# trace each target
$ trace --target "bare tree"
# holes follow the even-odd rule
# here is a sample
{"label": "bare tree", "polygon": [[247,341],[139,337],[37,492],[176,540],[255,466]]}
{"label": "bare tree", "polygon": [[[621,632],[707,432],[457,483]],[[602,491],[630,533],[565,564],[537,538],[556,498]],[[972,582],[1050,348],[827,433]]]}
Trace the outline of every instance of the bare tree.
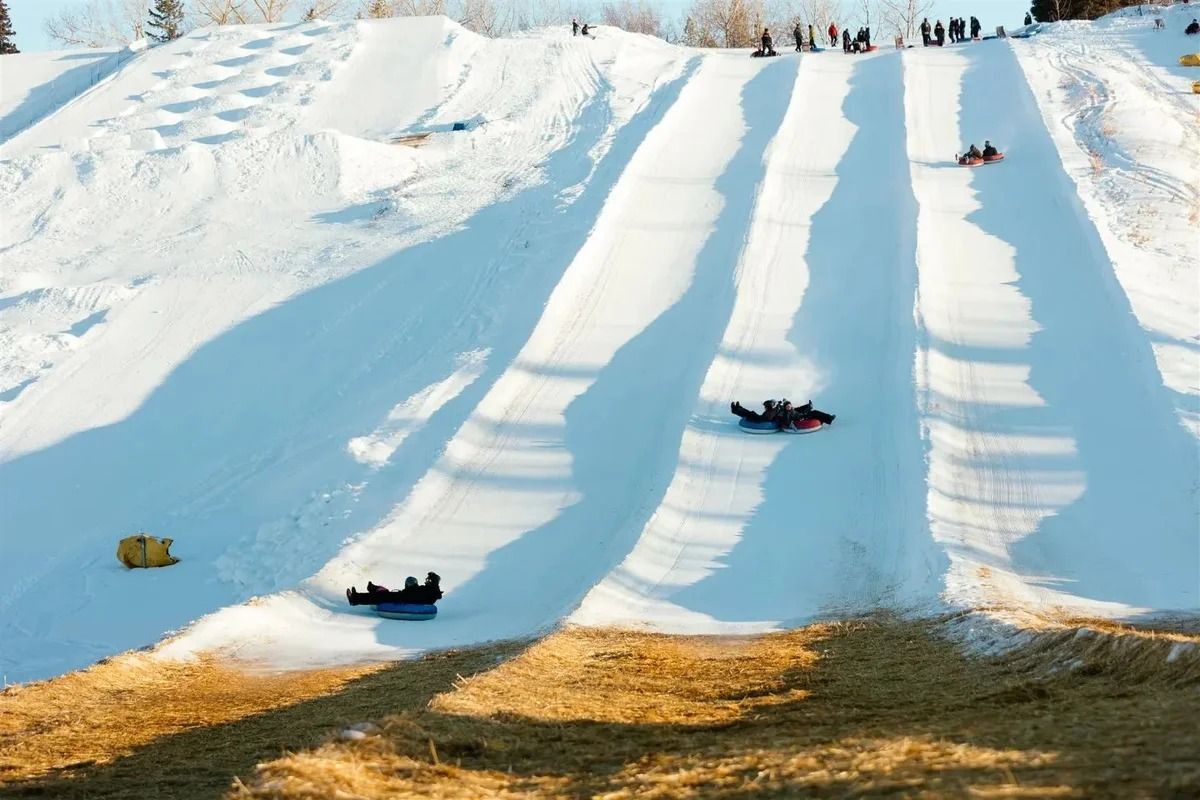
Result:
{"label": "bare tree", "polygon": [[317,19],[326,19],[331,17],[338,13],[343,5],[343,0],[309,0],[308,7],[303,16],[304,20],[311,21]]}
{"label": "bare tree", "polygon": [[882,8],[883,19],[888,26],[894,28],[907,41],[913,40],[916,36],[921,21],[933,6],[933,0],[880,0]]}
{"label": "bare tree", "polygon": [[230,24],[242,24],[248,22],[244,9],[248,0],[195,0],[195,15],[205,24],[225,25]]}
{"label": "bare tree", "polygon": [[259,19],[254,21],[259,21],[267,23],[272,23],[281,21],[291,5],[291,0],[251,0],[255,8],[258,12]]}
{"label": "bare tree", "polygon": [[66,46],[100,47],[127,44],[144,36],[144,9],[142,0],[87,0],[74,6],[66,7],[45,21],[44,30],[50,38]]}
{"label": "bare tree", "polygon": [[498,35],[499,22],[496,8],[492,0],[462,0],[458,16],[459,22],[467,29],[485,36],[494,36]]}
{"label": "bare tree", "polygon": [[393,0],[394,16],[421,16],[442,15],[446,13],[446,0]]}
{"label": "bare tree", "polygon": [[601,9],[601,16],[603,24],[619,28],[631,32],[661,37],[663,28],[662,18],[658,7],[641,0],[617,0],[613,2],[605,2]]}
{"label": "bare tree", "polygon": [[732,48],[753,46],[757,42],[765,16],[761,0],[697,0],[688,15],[690,27],[685,27],[685,36],[693,46],[711,46],[706,43],[713,42],[718,46]]}

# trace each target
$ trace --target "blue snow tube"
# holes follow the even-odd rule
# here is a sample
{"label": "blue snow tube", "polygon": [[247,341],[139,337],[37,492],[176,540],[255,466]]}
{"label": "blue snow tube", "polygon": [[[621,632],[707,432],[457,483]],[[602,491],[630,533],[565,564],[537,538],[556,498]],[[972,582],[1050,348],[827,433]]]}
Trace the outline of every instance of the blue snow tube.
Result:
{"label": "blue snow tube", "polygon": [[778,432],[779,428],[777,424],[770,421],[752,421],[745,418],[739,418],[738,426],[749,433],[760,434],[768,434]]}
{"label": "blue snow tube", "polygon": [[437,614],[437,606],[432,604],[384,603],[375,606],[376,612],[379,616],[390,619],[412,621],[433,620]]}

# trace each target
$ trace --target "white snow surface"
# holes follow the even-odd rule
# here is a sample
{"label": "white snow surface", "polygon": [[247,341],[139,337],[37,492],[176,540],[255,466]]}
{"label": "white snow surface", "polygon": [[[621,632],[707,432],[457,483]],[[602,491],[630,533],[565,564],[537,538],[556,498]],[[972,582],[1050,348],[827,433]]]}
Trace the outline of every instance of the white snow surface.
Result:
{"label": "white snow surface", "polygon": [[[1174,59],[1187,48],[1178,11],[1163,32],[1134,17],[1046,27],[1037,38],[846,58],[839,51],[769,59],[683,48],[601,27],[593,41],[556,30],[487,41],[442,18],[206,28],[77,81],[64,54],[0,59],[0,363],[0,669],[11,682],[51,676],[180,631],[156,652],[176,658],[212,648],[285,668],[380,658],[541,632],[563,621],[696,633],[764,631],[882,607],[916,613],[992,607],[1125,618],[1200,612],[1200,370],[1196,104]],[[434,623],[397,623],[345,605],[345,587],[396,583],[437,570],[447,593]],[[784,395],[839,415],[833,427],[805,437],[742,435],[727,406]],[[128,571],[113,558],[117,539],[139,530],[173,538],[179,565]],[[1009,154],[1004,163],[967,171],[951,156],[987,136]],[[390,142],[429,133],[419,149]]]}

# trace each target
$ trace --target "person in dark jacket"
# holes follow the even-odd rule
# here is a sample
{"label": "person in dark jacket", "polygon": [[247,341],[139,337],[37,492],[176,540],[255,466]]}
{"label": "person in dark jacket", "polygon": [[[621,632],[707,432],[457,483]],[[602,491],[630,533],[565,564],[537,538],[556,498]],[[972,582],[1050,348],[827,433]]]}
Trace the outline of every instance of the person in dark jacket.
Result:
{"label": "person in dark jacket", "polygon": [[964,155],[964,157],[974,158],[981,159],[983,156],[983,154],[973,143],[969,148]]}
{"label": "person in dark jacket", "polygon": [[359,593],[355,586],[345,590],[350,606],[365,605],[378,605],[384,603],[431,605],[443,597],[440,587],[440,576],[433,572],[428,572],[423,585],[418,583],[417,579],[411,576],[406,579],[404,589],[395,592],[385,587],[368,581],[366,593]]}
{"label": "person in dark jacket", "polygon": [[843,53],[850,53],[851,47],[851,39],[850,34],[848,29],[842,30]]}
{"label": "person in dark jacket", "polygon": [[572,18],[572,28],[573,36],[578,36],[579,34],[580,27],[576,19]]}
{"label": "person in dark jacket", "polygon": [[989,157],[998,155],[999,151],[989,143],[991,142],[985,139],[985,144],[980,157]]}
{"label": "person in dark jacket", "polygon": [[944,46],[945,34],[945,30],[942,22],[938,20],[934,29],[934,33],[937,46]]}
{"label": "person in dark jacket", "polygon": [[871,44],[871,35],[869,26],[865,26],[863,30],[863,41],[865,50],[870,50]]}
{"label": "person in dark jacket", "polygon": [[1193,19],[1191,23],[1185,28],[1185,35],[1194,35],[1200,33],[1200,22],[1197,21],[1197,19]]}
{"label": "person in dark jacket", "polygon": [[589,29],[589,24],[583,23],[581,30],[581,35],[586,36],[590,36]]}
{"label": "person in dark jacket", "polygon": [[775,418],[776,423],[782,431],[797,422],[809,419],[815,419],[826,425],[832,424],[836,416],[814,409],[811,401],[801,406],[794,406],[786,399],[782,401],[782,408]]}
{"label": "person in dark jacket", "polygon": [[923,46],[928,47],[930,44],[930,39],[931,27],[927,18],[925,18],[920,27],[921,37],[922,35]]}
{"label": "person in dark jacket", "polygon": [[970,26],[971,38],[975,40],[979,40],[981,28],[981,24],[976,17],[972,16],[970,19]]}
{"label": "person in dark jacket", "polygon": [[957,18],[952,18],[949,25],[948,34],[951,43],[955,43],[961,40],[961,20]]}
{"label": "person in dark jacket", "polygon": [[744,408],[739,402],[735,401],[731,402],[730,408],[732,413],[736,416],[746,419],[752,422],[766,422],[773,421],[781,410],[782,406],[774,400],[769,399],[763,402],[764,411],[760,413]]}
{"label": "person in dark jacket", "polygon": [[768,29],[764,28],[761,38],[762,48],[762,52],[764,56],[775,55],[775,52],[773,48],[773,41]]}
{"label": "person in dark jacket", "polygon": [[803,48],[803,36],[800,24],[797,22],[793,31],[793,35],[795,42],[795,48],[796,52],[801,52]]}

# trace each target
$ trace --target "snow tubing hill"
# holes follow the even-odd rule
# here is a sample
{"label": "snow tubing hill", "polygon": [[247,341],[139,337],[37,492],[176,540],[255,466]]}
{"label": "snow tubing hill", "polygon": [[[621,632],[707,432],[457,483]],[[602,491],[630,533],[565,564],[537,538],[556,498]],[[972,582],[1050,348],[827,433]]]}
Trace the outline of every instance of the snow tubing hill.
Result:
{"label": "snow tubing hill", "polygon": [[801,420],[785,429],[780,429],[774,422],[756,422],[741,418],[738,423],[739,427],[748,433],[757,434],[770,434],[778,432],[793,434],[811,433],[823,427],[819,421],[814,419]]}
{"label": "snow tubing hill", "polygon": [[380,616],[389,619],[412,621],[421,621],[434,619],[437,614],[437,606],[430,604],[385,603],[375,606],[376,613]]}

